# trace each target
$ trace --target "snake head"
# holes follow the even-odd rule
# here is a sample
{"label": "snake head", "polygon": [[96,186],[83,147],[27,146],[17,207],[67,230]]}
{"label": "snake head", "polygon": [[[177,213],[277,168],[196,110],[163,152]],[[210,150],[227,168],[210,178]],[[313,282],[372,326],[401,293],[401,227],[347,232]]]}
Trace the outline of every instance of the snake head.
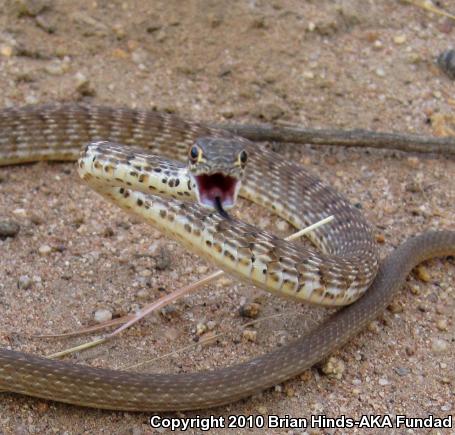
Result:
{"label": "snake head", "polygon": [[188,153],[188,168],[195,185],[198,202],[204,207],[219,210],[219,208],[226,209],[232,208],[235,204],[242,180],[248,157],[245,149],[246,142],[241,139],[208,137],[198,138],[189,148]]}

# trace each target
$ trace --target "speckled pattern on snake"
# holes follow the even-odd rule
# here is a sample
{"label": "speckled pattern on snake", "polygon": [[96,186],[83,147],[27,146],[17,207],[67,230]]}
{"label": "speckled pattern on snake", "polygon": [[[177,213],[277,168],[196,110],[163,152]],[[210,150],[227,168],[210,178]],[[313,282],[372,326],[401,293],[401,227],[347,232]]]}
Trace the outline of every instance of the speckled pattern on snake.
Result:
{"label": "speckled pattern on snake", "polygon": [[[318,328],[292,343],[250,361],[222,369],[188,374],[142,374],[87,367],[25,354],[14,350],[0,349],[0,389],[83,406],[121,410],[154,411],[200,409],[229,403],[274,385],[300,373],[345,343],[385,309],[412,268],[421,261],[437,256],[455,255],[455,231],[434,231],[409,239],[380,263],[371,229],[358,210],[330,187],[298,165],[245,139],[167,114],[143,111],[74,105],[52,105],[0,110],[0,166],[44,160],[78,160],[79,173],[95,190],[122,207],[142,217],[195,252],[211,260],[226,271],[267,290],[313,303],[336,306],[345,305]],[[334,214],[335,220],[311,233],[311,238],[320,250],[304,248],[275,237],[246,223],[224,217],[216,211],[203,206],[208,202],[221,200],[228,207],[235,198],[237,184],[229,178],[230,167],[222,168],[224,175],[210,173],[196,183],[182,164],[165,162],[161,156],[177,160],[197,159],[201,148],[209,156],[212,148],[223,153],[233,149],[239,158],[231,164],[242,167],[244,149],[248,159],[239,194],[268,208],[299,229]],[[187,202],[196,189],[198,202]],[[156,196],[171,189],[166,197]],[[218,166],[226,163],[221,157]]]}

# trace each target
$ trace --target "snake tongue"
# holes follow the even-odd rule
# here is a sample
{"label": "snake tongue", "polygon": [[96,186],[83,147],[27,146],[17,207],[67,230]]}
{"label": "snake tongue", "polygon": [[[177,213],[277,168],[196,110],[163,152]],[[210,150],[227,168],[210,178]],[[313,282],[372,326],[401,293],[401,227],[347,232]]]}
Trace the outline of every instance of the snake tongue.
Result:
{"label": "snake tongue", "polygon": [[235,203],[238,180],[233,177],[224,175],[219,173],[208,175],[199,175],[194,177],[196,182],[198,192],[199,202],[206,207],[217,209],[221,206],[223,209],[232,207]]}

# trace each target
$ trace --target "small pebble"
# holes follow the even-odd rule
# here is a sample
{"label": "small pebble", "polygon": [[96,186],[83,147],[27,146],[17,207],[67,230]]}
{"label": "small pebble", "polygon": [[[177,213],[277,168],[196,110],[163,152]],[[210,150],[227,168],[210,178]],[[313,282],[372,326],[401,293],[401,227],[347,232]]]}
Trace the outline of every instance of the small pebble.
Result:
{"label": "small pebble", "polygon": [[87,77],[83,74],[84,73],[79,72],[75,74],[76,87],[76,91],[82,96],[93,96],[97,93]]}
{"label": "small pebble", "polygon": [[434,353],[441,353],[447,350],[448,348],[448,342],[442,339],[436,338],[432,340],[432,349]]}
{"label": "small pebble", "polygon": [[112,319],[112,312],[107,309],[100,309],[96,311],[94,315],[94,318],[97,323],[102,323],[108,321]]}
{"label": "small pebble", "polygon": [[448,329],[448,323],[446,319],[439,319],[436,324],[437,329],[441,331],[447,331]]}
{"label": "small pebble", "polygon": [[158,271],[162,271],[167,269],[171,267],[172,261],[172,255],[168,248],[164,246],[160,246],[158,249],[158,253],[155,257],[155,267]]}
{"label": "small pebble", "polygon": [[375,71],[376,75],[379,77],[385,77],[386,73],[385,73],[384,69],[380,68],[377,68]]}
{"label": "small pebble", "polygon": [[259,414],[263,415],[267,415],[268,414],[268,410],[265,406],[261,405],[256,408],[258,413]]}
{"label": "small pebble", "polygon": [[395,44],[400,45],[404,44],[406,41],[406,36],[404,35],[395,35],[393,39]]}
{"label": "small pebble", "polygon": [[430,282],[431,278],[431,277],[428,271],[425,266],[421,265],[419,266],[418,266],[416,270],[417,276],[418,279],[424,282]]}
{"label": "small pebble", "polygon": [[148,291],[144,289],[142,289],[137,292],[137,297],[142,300],[147,300],[149,297],[150,296]]}
{"label": "small pebble", "polygon": [[255,319],[259,316],[261,309],[261,305],[257,303],[253,302],[248,302],[241,306],[239,310],[239,314],[243,317]]}
{"label": "small pebble", "polygon": [[385,243],[385,238],[384,234],[376,234],[376,240],[377,242],[383,244],[381,243]]}
{"label": "small pebble", "polygon": [[208,329],[206,324],[201,322],[196,325],[196,334],[199,336],[203,335]]}
{"label": "small pebble", "polygon": [[257,331],[250,329],[245,329],[242,334],[242,337],[248,341],[252,342],[256,342],[257,338]]}
{"label": "small pebble", "polygon": [[18,234],[20,229],[20,225],[17,223],[13,221],[7,220],[0,220],[0,238],[14,237]]}
{"label": "small pebble", "polygon": [[406,367],[397,367],[396,366],[395,371],[399,376],[405,376],[410,373],[410,369]]}
{"label": "small pebble", "polygon": [[38,251],[40,255],[45,256],[49,255],[52,251],[52,249],[49,245],[45,244],[39,247]]}
{"label": "small pebble", "polygon": [[322,372],[326,375],[331,378],[341,379],[343,374],[345,370],[345,363],[341,360],[337,358],[333,357],[331,357],[326,361],[324,362],[321,368]]}
{"label": "small pebble", "polygon": [[208,330],[210,331],[214,330],[217,324],[218,323],[212,320],[210,321],[208,321],[206,325],[207,325]]}
{"label": "small pebble", "polygon": [[384,386],[389,385],[390,382],[385,378],[380,378],[378,381],[379,385]]}
{"label": "small pebble", "polygon": [[396,314],[403,312],[403,304],[397,301],[392,301],[387,308],[391,313]]}
{"label": "small pebble", "polygon": [[437,59],[437,63],[441,70],[450,78],[455,80],[455,49],[450,49],[443,52],[439,55]]}
{"label": "small pebble", "polygon": [[26,290],[30,288],[32,284],[33,280],[32,282],[31,278],[26,275],[21,275],[18,280],[17,285],[19,289]]}

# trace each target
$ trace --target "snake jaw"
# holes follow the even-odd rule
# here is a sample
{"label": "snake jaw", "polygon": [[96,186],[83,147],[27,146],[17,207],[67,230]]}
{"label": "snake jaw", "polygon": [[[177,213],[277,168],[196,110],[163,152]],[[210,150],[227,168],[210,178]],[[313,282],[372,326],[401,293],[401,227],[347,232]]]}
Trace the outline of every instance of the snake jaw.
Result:
{"label": "snake jaw", "polygon": [[198,200],[201,205],[208,208],[216,209],[216,202],[218,197],[218,199],[223,209],[227,209],[232,208],[235,204],[240,187],[240,180],[232,176],[219,173],[210,174],[193,175],[196,187],[196,191]]}

